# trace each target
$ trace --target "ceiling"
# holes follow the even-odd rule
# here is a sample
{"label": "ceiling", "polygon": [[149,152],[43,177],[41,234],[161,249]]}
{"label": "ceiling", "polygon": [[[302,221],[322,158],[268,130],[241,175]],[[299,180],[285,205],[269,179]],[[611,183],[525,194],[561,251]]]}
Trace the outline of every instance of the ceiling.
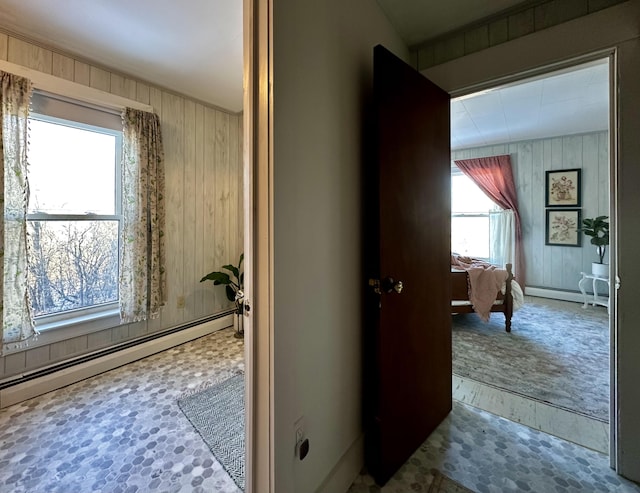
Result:
{"label": "ceiling", "polygon": [[242,55],[242,0],[66,0],[55,2],[48,0],[1,0],[0,5],[0,26],[11,31],[126,74],[234,112],[242,110]]}
{"label": "ceiling", "polygon": [[517,83],[453,100],[451,106],[451,147],[457,149],[582,133],[607,130],[609,122],[609,90],[608,85],[609,67],[606,59],[546,75],[542,77]]}
{"label": "ceiling", "polygon": [[[52,0],[1,0],[0,5],[0,26],[10,31],[131,76],[234,112],[242,110],[242,0],[64,0],[64,8],[52,8]],[[606,67],[596,66],[587,70],[564,74],[546,80],[503,88],[452,102],[452,147],[457,148],[605,129],[607,125]],[[472,0],[449,0],[442,2],[419,0],[376,0],[409,47],[459,28],[518,4],[522,0],[494,0],[487,2]]]}

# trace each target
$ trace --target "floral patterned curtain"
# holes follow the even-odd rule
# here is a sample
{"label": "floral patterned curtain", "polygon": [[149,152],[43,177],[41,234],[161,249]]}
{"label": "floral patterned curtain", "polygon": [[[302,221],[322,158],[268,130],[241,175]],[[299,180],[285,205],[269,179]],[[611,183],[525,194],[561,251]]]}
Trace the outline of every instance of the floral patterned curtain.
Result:
{"label": "floral patterned curtain", "polygon": [[129,108],[123,111],[123,139],[122,190],[123,225],[121,239],[120,296],[120,313],[122,322],[134,322],[158,317],[166,299],[166,286],[164,236],[165,213],[164,194],[165,183],[164,166],[164,157],[159,118],[155,114]]}
{"label": "floral patterned curtain", "polygon": [[0,184],[3,191],[1,200],[3,213],[0,217],[0,253],[2,260],[0,267],[1,283],[0,309],[2,316],[2,351],[23,348],[37,335],[31,315],[27,284],[27,247],[26,216],[28,200],[27,164],[28,116],[32,86],[30,80],[0,71],[1,85],[0,102],[1,124],[0,153],[3,163],[0,180]]}

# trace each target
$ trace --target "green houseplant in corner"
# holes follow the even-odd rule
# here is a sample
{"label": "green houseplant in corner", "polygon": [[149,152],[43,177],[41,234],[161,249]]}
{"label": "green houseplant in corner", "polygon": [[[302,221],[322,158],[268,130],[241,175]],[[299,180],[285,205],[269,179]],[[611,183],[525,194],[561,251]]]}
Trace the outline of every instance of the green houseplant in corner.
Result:
{"label": "green houseplant in corner", "polygon": [[600,261],[592,263],[592,274],[602,277],[608,277],[609,273],[608,269],[608,265],[604,263],[604,259],[607,245],[609,245],[609,227],[608,216],[600,216],[593,218],[586,218],[582,220],[583,226],[576,231],[582,232],[587,236],[591,237],[590,243],[596,246],[596,250]]}
{"label": "green houseplant in corner", "polygon": [[243,323],[244,303],[244,283],[244,273],[242,270],[242,266],[244,255],[241,253],[237,266],[230,264],[221,267],[228,272],[218,271],[211,272],[203,277],[199,282],[212,281],[214,285],[225,285],[225,291],[228,300],[235,303],[235,317],[234,321],[235,331],[235,338],[242,338],[244,335]]}

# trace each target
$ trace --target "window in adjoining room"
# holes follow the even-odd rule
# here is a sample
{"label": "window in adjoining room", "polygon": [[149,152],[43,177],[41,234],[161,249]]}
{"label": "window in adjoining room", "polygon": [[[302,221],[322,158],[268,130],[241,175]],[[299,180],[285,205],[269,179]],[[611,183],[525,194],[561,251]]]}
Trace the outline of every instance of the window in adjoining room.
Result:
{"label": "window in adjoining room", "polygon": [[119,235],[121,224],[120,162],[122,143],[122,122],[120,114],[43,94],[35,93],[30,116],[30,139],[28,152],[30,197],[27,218],[29,241],[29,292],[34,316],[38,324],[74,318],[93,312],[117,308],[118,299],[119,249]]}
{"label": "window in adjoining room", "polygon": [[491,212],[501,210],[476,184],[455,166],[452,170],[451,183],[451,203],[452,207],[451,234],[451,251],[466,256],[482,259],[490,260],[491,254],[490,239],[491,223]]}

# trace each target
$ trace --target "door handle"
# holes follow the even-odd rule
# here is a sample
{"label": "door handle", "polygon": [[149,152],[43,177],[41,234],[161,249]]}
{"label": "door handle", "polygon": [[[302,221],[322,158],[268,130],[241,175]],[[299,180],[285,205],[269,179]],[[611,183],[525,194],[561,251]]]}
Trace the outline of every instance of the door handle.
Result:
{"label": "door handle", "polygon": [[402,292],[403,288],[403,282],[399,280],[397,281],[391,277],[387,277],[381,281],[377,279],[369,279],[369,286],[372,287],[375,293],[380,295],[383,292],[390,293],[395,291],[398,295]]}

